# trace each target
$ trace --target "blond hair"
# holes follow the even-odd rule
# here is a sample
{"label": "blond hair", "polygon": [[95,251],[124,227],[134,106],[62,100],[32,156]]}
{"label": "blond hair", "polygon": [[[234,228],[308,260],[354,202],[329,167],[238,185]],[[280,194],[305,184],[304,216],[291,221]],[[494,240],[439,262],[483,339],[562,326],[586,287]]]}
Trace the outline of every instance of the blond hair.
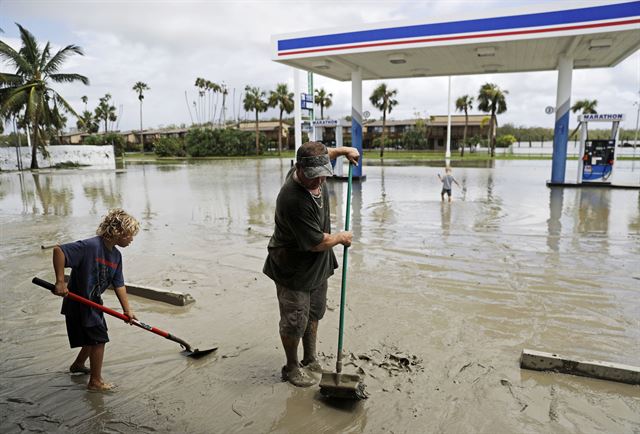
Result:
{"label": "blond hair", "polygon": [[97,235],[107,239],[112,240],[122,236],[135,236],[139,230],[139,222],[133,217],[125,212],[123,209],[117,208],[108,211],[107,215],[105,215],[96,232]]}

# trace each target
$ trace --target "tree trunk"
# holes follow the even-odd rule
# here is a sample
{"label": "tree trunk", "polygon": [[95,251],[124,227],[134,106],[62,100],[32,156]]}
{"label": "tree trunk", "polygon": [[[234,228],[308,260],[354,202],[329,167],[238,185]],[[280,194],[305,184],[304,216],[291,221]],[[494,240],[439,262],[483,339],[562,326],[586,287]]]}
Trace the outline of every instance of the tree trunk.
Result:
{"label": "tree trunk", "polygon": [[323,110],[324,106],[321,102],[320,106],[321,112],[321,119],[323,119]]}
{"label": "tree trunk", "polygon": [[259,139],[259,127],[258,110],[256,110],[256,155],[259,155],[260,148]]}
{"label": "tree trunk", "polygon": [[[37,141],[36,128],[33,128],[32,135],[31,133],[32,139],[31,147],[32,149],[32,156],[30,169],[37,169],[39,168],[37,160]],[[27,131],[27,137],[29,137],[29,131]]]}
{"label": "tree trunk", "polygon": [[380,159],[383,159],[384,153],[385,142],[386,126],[386,110],[383,110],[383,122],[382,135],[380,153]]}
{"label": "tree trunk", "polygon": [[468,117],[468,113],[465,107],[465,126],[463,132],[463,142],[461,148],[461,156],[463,159],[464,155],[464,150],[466,142],[467,135]]}
{"label": "tree trunk", "polygon": [[[141,151],[144,152],[143,130],[142,111],[142,100],[140,100],[140,139]],[[123,152],[124,154],[124,150],[123,148]]]}
{"label": "tree trunk", "polygon": [[492,113],[491,120],[491,129],[490,127],[491,135],[490,145],[491,147],[491,158],[494,158],[495,154],[495,136],[496,132],[495,129],[495,113]]}
{"label": "tree trunk", "polygon": [[283,133],[282,126],[282,121],[283,111],[281,108],[280,112],[279,121],[279,125],[278,144],[278,153],[279,157],[281,155],[282,145],[282,131]]}

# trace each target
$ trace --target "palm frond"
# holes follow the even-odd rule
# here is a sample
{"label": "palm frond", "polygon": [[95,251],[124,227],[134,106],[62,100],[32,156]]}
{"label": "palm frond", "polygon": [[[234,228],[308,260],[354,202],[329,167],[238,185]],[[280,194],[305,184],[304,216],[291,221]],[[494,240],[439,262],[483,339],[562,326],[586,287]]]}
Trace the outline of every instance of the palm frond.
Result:
{"label": "palm frond", "polygon": [[63,107],[65,111],[73,115],[78,118],[79,116],[75,111],[71,105],[58,93],[54,91],[53,95],[55,101]]}
{"label": "palm frond", "polygon": [[0,40],[0,59],[3,59],[15,65],[18,71],[23,71],[31,69],[30,66],[26,60],[19,52],[15,50],[4,42]]}
{"label": "palm frond", "polygon": [[57,73],[57,72],[65,60],[70,56],[74,54],[84,55],[84,54],[81,48],[75,45],[69,45],[64,48],[60,50],[47,62],[46,66],[42,67],[43,74],[50,75]]}
{"label": "palm frond", "polygon": [[71,73],[63,74],[52,74],[48,76],[53,81],[59,83],[64,82],[69,83],[79,81],[86,85],[89,85],[89,79],[85,76],[79,74]]}
{"label": "palm frond", "polygon": [[22,46],[20,53],[30,65],[37,65],[40,56],[37,42],[33,34],[19,24],[16,23],[20,31]]}

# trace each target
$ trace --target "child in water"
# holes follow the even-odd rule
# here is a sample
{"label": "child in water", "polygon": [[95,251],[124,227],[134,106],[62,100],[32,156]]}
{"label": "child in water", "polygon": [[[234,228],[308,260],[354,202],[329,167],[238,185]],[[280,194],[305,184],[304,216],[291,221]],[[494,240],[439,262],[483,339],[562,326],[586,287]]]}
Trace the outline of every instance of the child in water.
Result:
{"label": "child in water", "polygon": [[445,172],[445,176],[443,177],[438,173],[438,177],[443,185],[441,193],[441,199],[444,203],[444,198],[445,192],[448,196],[448,201],[451,202],[451,193],[452,183],[455,183],[459,188],[460,185],[451,174],[451,168],[446,166]]}
{"label": "child in water", "polygon": [[[91,391],[109,391],[115,386],[104,381],[101,374],[105,345],[109,340],[103,312],[65,297],[69,291],[102,305],[101,294],[112,285],[119,300],[125,315],[132,319],[137,319],[129,305],[122,270],[122,256],[116,246],[124,248],[130,244],[139,230],[139,222],[121,209],[111,209],[103,219],[98,228],[95,237],[71,243],[55,246],[53,253],[53,265],[56,278],[54,294],[64,297],[61,313],[65,315],[67,332],[71,348],[82,347],[79,353],[69,369],[71,373],[91,374],[87,387]],[[68,285],[65,281],[64,268],[72,268]],[[84,366],[88,358],[91,368]]]}

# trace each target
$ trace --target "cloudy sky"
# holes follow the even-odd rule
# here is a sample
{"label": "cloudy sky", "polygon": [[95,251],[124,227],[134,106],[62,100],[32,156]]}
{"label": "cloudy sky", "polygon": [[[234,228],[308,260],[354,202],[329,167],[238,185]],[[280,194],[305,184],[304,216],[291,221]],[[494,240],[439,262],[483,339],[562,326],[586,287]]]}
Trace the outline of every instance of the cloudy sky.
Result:
{"label": "cloudy sky", "polygon": [[[78,111],[83,110],[82,95],[89,96],[88,108],[93,110],[100,96],[110,92],[120,113],[119,130],[137,129],[139,125],[138,97],[131,89],[135,82],[142,81],[151,86],[144,99],[144,128],[191,122],[184,91],[191,104],[198,96],[194,83],[196,77],[203,77],[217,83],[225,82],[230,90],[227,118],[233,117],[233,110],[245,117],[239,103],[242,91],[247,84],[269,90],[281,81],[294,88],[291,68],[271,61],[270,35],[322,28],[410,19],[447,17],[515,6],[542,5],[580,6],[581,1],[543,0],[482,0],[362,1],[336,0],[247,1],[89,0],[0,0],[0,38],[16,49],[20,46],[16,22],[25,27],[42,43],[49,41],[56,49],[69,44],[79,45],[84,50],[85,56],[74,56],[65,63],[64,72],[81,73],[90,79],[90,85],[75,84],[56,87]],[[555,104],[556,71],[520,74],[491,74],[453,78],[452,98],[465,94],[475,95],[481,84],[490,81],[509,91],[508,112],[500,116],[501,125],[508,122],[519,125],[553,127],[553,115],[544,114],[544,107]],[[623,112],[627,117],[624,128],[634,129],[640,80],[640,53],[636,52],[613,69],[574,70],[572,99],[597,98],[599,112]],[[395,119],[412,118],[415,112],[432,115],[447,114],[447,78],[387,80],[391,87],[398,89],[398,105],[390,116]],[[334,105],[325,112],[325,117],[338,118],[350,113],[350,84],[316,76],[315,85],[333,93]],[[381,114],[369,105],[368,96],[379,82],[369,80],[363,84],[364,108],[375,118]],[[278,116],[274,109],[264,117]]]}

